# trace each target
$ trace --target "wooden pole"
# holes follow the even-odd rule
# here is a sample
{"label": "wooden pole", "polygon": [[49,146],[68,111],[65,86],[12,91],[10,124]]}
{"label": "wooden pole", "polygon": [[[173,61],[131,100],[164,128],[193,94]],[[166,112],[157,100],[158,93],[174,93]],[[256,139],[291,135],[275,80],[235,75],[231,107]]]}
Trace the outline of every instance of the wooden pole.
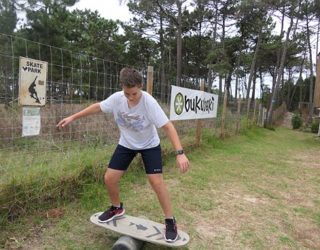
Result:
{"label": "wooden pole", "polygon": [[258,121],[257,122],[258,126],[263,127],[262,124],[262,104],[260,103],[258,107]]}
{"label": "wooden pole", "polygon": [[220,137],[223,138],[225,137],[225,123],[227,108],[227,90],[225,86],[224,91],[224,95],[223,108],[221,122],[221,132]]}
{"label": "wooden pole", "polygon": [[317,108],[317,109],[319,113],[319,121],[318,134],[317,134],[320,138],[320,108]]}
{"label": "wooden pole", "polygon": [[316,72],[316,77],[314,93],[314,108],[320,108],[320,54],[317,55]]}
{"label": "wooden pole", "polygon": [[153,66],[148,66],[147,73],[147,92],[151,95],[152,95],[153,89]]}
{"label": "wooden pole", "polygon": [[[202,122],[199,118],[197,121],[196,134],[196,145],[199,146],[201,141],[202,129]],[[200,90],[203,91],[204,91],[204,81],[205,80],[201,79],[200,86]]]}
{"label": "wooden pole", "polygon": [[253,124],[256,125],[256,111],[257,101],[255,98],[254,103],[254,109],[253,120]]}
{"label": "wooden pole", "polygon": [[236,134],[238,134],[240,130],[241,124],[241,95],[239,95],[237,110],[237,117],[236,130]]}

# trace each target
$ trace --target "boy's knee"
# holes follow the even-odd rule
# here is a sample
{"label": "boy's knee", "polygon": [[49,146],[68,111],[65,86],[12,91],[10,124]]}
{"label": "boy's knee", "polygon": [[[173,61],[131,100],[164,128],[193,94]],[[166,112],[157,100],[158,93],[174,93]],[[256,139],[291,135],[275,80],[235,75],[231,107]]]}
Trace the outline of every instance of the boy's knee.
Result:
{"label": "boy's knee", "polygon": [[112,184],[114,178],[112,178],[111,174],[106,171],[104,177],[104,182],[106,185],[111,184]]}
{"label": "boy's knee", "polygon": [[114,185],[118,183],[122,175],[122,173],[120,172],[108,171],[108,169],[105,173],[104,177],[104,181],[106,185]]}
{"label": "boy's knee", "polygon": [[153,177],[149,177],[149,183],[155,188],[160,187],[164,185],[163,178],[160,176],[151,176]]}

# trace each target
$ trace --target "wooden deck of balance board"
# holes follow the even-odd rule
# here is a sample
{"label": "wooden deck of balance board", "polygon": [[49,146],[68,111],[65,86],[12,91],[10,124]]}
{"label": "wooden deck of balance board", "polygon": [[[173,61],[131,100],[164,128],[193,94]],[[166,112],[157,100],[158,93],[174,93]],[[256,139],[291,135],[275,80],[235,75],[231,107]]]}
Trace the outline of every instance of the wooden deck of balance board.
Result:
{"label": "wooden deck of balance board", "polygon": [[165,226],[164,224],[158,223],[153,221],[138,217],[134,217],[129,215],[125,215],[108,222],[99,222],[98,219],[99,215],[103,212],[99,212],[94,214],[90,217],[90,221],[95,224],[104,228],[111,230],[120,234],[129,236],[139,240],[156,244],[172,247],[180,247],[186,245],[189,241],[189,235],[181,230],[178,230],[178,239],[172,243],[166,242],[163,235]]}

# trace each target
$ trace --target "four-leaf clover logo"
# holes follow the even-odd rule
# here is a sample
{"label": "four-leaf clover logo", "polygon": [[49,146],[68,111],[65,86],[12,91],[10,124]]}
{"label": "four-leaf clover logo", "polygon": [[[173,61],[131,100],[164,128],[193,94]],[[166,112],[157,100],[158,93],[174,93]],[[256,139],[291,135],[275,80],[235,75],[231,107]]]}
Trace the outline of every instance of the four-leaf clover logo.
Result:
{"label": "four-leaf clover logo", "polygon": [[179,93],[175,96],[174,103],[174,109],[176,114],[179,115],[183,112],[184,103],[184,99],[182,94],[180,93]]}

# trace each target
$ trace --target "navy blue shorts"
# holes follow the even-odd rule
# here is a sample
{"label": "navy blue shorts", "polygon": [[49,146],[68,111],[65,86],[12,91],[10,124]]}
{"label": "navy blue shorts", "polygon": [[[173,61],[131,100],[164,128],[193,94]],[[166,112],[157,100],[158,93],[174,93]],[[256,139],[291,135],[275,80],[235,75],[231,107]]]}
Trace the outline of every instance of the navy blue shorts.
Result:
{"label": "navy blue shorts", "polygon": [[118,170],[125,171],[127,170],[134,157],[139,153],[141,154],[145,169],[146,174],[155,174],[162,173],[162,164],[161,149],[160,145],[157,146],[153,148],[140,150],[133,150],[120,145],[117,145],[117,146],[114,153],[113,154],[109,163],[109,168]]}

